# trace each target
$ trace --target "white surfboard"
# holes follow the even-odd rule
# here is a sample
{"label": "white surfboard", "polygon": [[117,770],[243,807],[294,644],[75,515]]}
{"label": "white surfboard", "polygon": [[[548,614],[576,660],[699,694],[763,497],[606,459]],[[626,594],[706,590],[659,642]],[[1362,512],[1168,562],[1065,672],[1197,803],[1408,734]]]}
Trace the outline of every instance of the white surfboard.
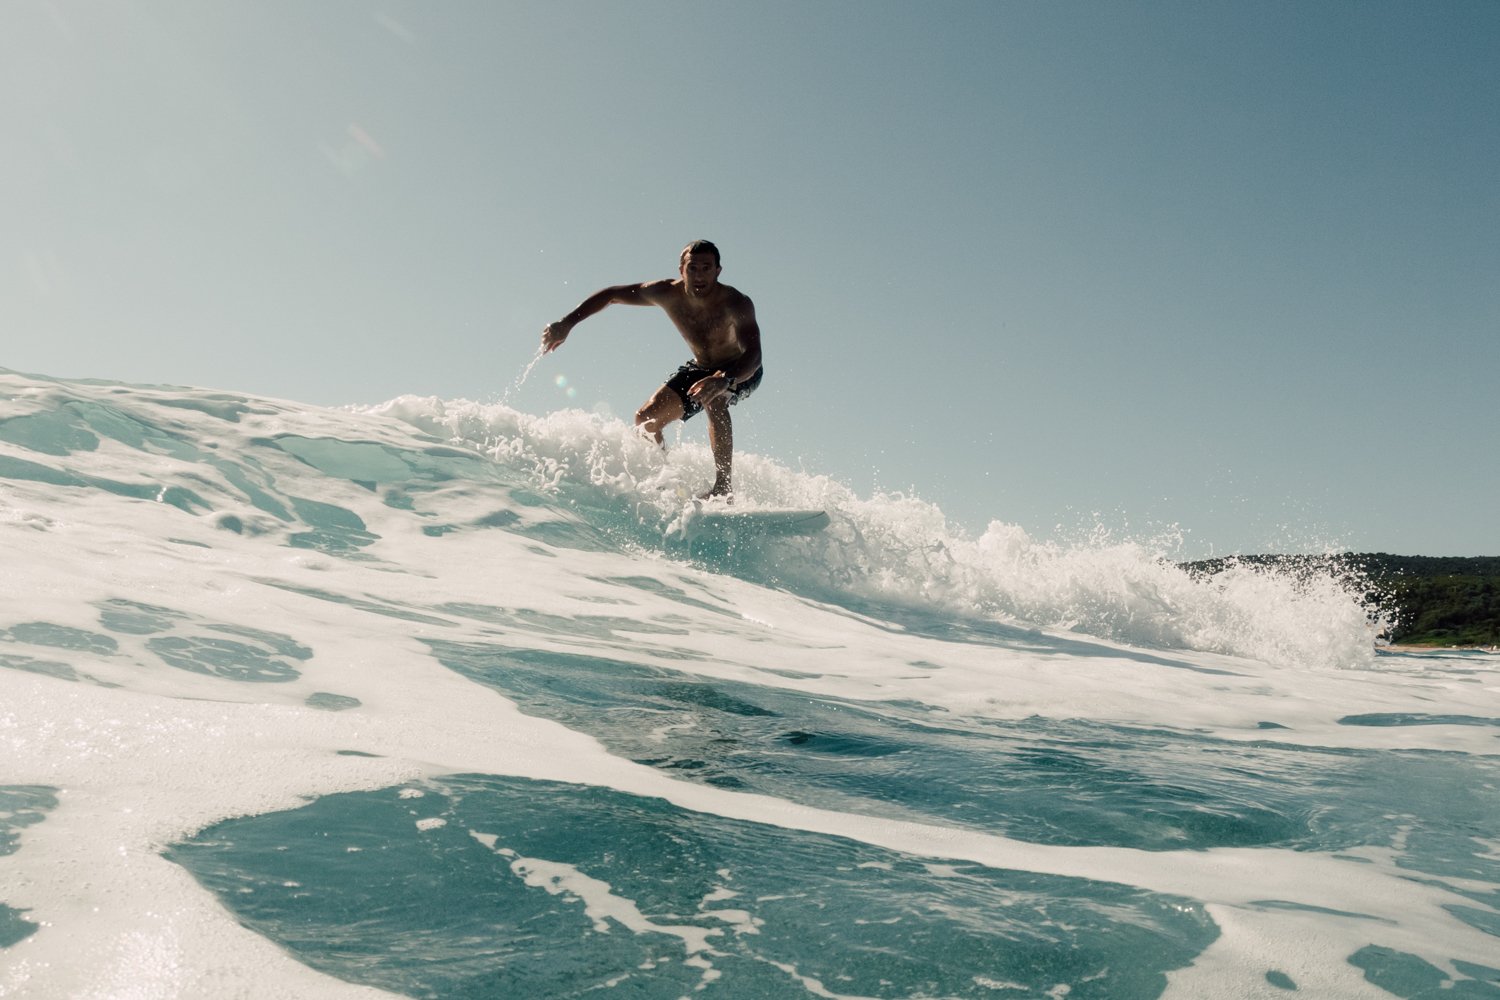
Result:
{"label": "white surfboard", "polygon": [[743,538],[752,535],[777,535],[781,537],[816,534],[828,525],[828,512],[814,508],[762,507],[732,507],[722,504],[706,504],[702,501],[693,501],[667,529],[667,535],[688,540],[695,538]]}
{"label": "white surfboard", "polygon": [[702,505],[686,519],[689,532],[702,534],[713,533],[760,534],[786,536],[812,535],[826,528],[830,522],[829,515],[822,509],[740,508]]}

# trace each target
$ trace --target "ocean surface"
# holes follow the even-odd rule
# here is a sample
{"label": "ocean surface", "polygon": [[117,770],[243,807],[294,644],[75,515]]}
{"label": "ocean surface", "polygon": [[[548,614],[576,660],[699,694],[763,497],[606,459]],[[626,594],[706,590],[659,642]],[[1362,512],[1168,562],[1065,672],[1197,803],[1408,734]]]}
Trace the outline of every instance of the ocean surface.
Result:
{"label": "ocean surface", "polygon": [[0,998],[551,997],[1420,998],[1500,998],[1500,657],[1379,651],[1360,583],[1247,567],[1195,580],[1158,543],[1103,534],[1071,544],[1037,540],[999,519],[975,537],[911,496],[867,496],[768,456],[738,458],[740,505],[826,508],[833,524],[811,538],[705,531],[687,497],[713,478],[701,428],[687,429],[664,455],[618,421],[572,410],[535,417],[502,405],[406,397],[373,407],[329,409],[201,389],[61,380],[0,371]]}

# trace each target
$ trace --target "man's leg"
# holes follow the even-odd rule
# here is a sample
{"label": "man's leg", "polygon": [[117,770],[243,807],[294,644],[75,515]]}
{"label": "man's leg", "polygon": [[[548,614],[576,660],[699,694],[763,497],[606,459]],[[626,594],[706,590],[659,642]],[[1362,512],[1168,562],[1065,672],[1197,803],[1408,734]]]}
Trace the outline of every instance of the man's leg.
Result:
{"label": "man's leg", "polygon": [[733,438],[732,425],[727,398],[721,396],[705,408],[709,421],[709,440],[715,466],[716,476],[714,485],[703,498],[731,496]]}
{"label": "man's leg", "polygon": [[682,401],[675,391],[663,384],[635,414],[634,423],[640,432],[653,438],[657,444],[664,447],[663,430],[668,424],[683,417],[684,409]]}

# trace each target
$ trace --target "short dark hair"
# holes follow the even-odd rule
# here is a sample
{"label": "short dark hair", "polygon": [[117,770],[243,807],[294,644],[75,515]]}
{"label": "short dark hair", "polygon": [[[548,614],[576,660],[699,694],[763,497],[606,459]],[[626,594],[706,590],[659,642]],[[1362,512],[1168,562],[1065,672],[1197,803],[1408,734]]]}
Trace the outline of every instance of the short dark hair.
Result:
{"label": "short dark hair", "polygon": [[685,264],[687,257],[694,253],[711,253],[715,258],[716,266],[722,266],[721,254],[715,244],[707,240],[699,239],[691,242],[682,250],[679,260],[680,265]]}

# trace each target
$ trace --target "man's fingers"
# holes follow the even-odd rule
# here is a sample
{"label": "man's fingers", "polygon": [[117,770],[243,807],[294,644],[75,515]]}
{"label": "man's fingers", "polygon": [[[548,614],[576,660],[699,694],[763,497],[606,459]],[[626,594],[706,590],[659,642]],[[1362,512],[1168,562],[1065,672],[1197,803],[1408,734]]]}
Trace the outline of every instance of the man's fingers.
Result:
{"label": "man's fingers", "polygon": [[706,385],[701,381],[688,389],[688,395],[695,401],[703,405],[708,405],[721,396],[729,396],[728,390]]}

